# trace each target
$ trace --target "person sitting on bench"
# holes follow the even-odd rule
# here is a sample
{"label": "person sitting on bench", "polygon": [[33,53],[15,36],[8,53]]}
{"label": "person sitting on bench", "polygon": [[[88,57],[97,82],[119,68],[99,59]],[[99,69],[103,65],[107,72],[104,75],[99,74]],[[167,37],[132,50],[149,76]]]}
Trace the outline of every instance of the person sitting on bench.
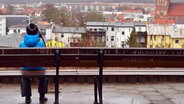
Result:
{"label": "person sitting on bench", "polygon": [[[32,23],[30,23],[26,28],[26,32],[28,32],[24,35],[24,39],[21,43],[20,41],[19,47],[22,48],[27,48],[32,47],[30,48],[37,47],[45,47],[45,46],[44,42],[40,40],[39,30],[37,26],[38,25],[36,25]],[[25,102],[27,103],[31,103],[31,95],[32,97],[31,88],[31,78],[29,77],[24,77],[22,78],[21,79],[21,91],[22,97],[25,97]],[[45,103],[47,101],[47,97],[46,99],[45,95],[47,92],[48,80],[49,79],[43,76],[39,77],[39,80],[38,91],[40,95],[39,101],[41,102],[39,103]],[[36,70],[34,71],[39,70],[45,70],[45,67],[21,67],[21,70],[31,71]]]}

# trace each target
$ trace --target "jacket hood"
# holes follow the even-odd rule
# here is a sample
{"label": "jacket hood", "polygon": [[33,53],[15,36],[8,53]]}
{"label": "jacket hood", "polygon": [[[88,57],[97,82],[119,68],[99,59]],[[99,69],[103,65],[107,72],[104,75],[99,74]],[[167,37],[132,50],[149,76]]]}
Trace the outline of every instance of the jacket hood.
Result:
{"label": "jacket hood", "polygon": [[32,35],[25,34],[24,37],[24,43],[29,47],[34,47],[39,41],[39,35],[38,34]]}

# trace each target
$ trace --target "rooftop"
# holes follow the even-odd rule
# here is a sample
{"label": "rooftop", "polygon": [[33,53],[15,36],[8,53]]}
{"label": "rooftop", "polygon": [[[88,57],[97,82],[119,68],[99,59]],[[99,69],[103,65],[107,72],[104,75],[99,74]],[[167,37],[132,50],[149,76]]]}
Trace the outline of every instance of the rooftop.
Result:
{"label": "rooftop", "polygon": [[58,32],[65,33],[86,33],[85,27],[58,27],[54,29],[53,32],[57,32],[56,33]]}
{"label": "rooftop", "polygon": [[183,13],[184,3],[171,3],[169,8],[168,15],[171,16],[180,16],[184,17],[184,11]]}
{"label": "rooftop", "polygon": [[0,36],[0,46],[14,47],[15,48],[19,47],[19,43],[23,40],[23,36],[22,38],[21,34],[12,34],[8,35]]}
{"label": "rooftop", "polygon": [[135,25],[131,22],[123,22],[125,23],[117,22],[87,22],[86,25],[89,26],[98,26],[99,27],[104,26],[108,26],[117,27],[115,26],[120,27],[132,27]]}
{"label": "rooftop", "polygon": [[181,27],[174,25],[170,24],[172,25],[163,25],[155,24],[151,24],[147,26],[147,31],[148,35],[169,35],[173,38],[184,38],[184,29],[181,25]]}

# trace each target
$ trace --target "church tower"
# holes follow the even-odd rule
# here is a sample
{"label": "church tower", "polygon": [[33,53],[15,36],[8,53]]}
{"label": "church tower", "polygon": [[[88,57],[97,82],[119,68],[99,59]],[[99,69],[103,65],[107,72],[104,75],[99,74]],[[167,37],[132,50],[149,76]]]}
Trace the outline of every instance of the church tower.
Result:
{"label": "church tower", "polygon": [[155,8],[156,12],[156,18],[165,18],[167,15],[169,8],[170,0],[156,0],[156,10]]}

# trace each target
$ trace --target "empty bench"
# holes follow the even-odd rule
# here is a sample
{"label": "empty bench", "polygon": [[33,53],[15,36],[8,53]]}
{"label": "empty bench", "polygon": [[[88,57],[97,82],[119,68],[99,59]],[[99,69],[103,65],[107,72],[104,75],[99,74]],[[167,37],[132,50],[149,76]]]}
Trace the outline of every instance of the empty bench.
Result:
{"label": "empty bench", "polygon": [[[100,48],[102,47],[96,48],[77,47],[73,48],[28,48],[30,49],[22,48],[0,48],[0,67],[13,67],[32,66],[39,67],[37,66],[55,67],[55,71],[49,72],[49,70],[44,71],[32,71],[29,73],[22,71],[18,72],[14,72],[9,70],[3,71],[0,72],[0,76],[22,76],[20,77],[29,76],[38,76],[42,75],[55,77],[55,104],[59,104],[59,75],[63,75],[65,72],[59,71],[67,67],[76,68],[86,68],[86,70],[90,67],[99,68],[98,71],[83,71],[71,73],[68,74],[79,75],[91,75],[95,76],[94,89],[94,104],[103,104],[102,95],[102,83],[103,75],[143,75],[184,75],[184,73],[182,69],[184,66],[184,49],[161,49],[133,48]],[[118,67],[123,69],[121,70],[109,71],[107,70],[103,71],[103,67],[114,68]],[[144,70],[126,70],[126,68],[147,68]],[[148,70],[156,67],[166,68],[160,71],[156,70]],[[167,70],[167,68],[181,68],[180,70]]]}

